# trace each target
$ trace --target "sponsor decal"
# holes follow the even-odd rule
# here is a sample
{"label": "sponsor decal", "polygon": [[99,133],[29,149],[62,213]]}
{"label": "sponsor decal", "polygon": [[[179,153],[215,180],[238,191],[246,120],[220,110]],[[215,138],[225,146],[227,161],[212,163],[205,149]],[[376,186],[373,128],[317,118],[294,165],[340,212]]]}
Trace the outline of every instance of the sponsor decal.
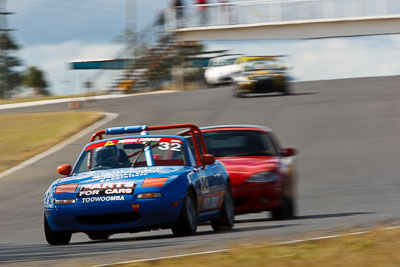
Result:
{"label": "sponsor decal", "polygon": [[109,171],[111,172],[106,172],[94,175],[93,178],[94,179],[101,179],[112,178],[113,180],[120,179],[125,179],[132,178],[137,176],[136,173],[128,172],[120,172]]}
{"label": "sponsor decal", "polygon": [[102,141],[104,142],[101,142],[93,144],[90,145],[85,148],[85,151],[93,149],[98,147],[102,147],[108,142]]}
{"label": "sponsor decal", "polygon": [[132,182],[122,182],[116,183],[110,182],[112,183],[101,183],[82,185],[79,190],[76,197],[98,196],[122,195],[125,194],[133,194],[136,183]]}
{"label": "sponsor decal", "polygon": [[159,173],[165,173],[171,170],[165,167],[150,167],[152,168],[147,168],[133,169],[129,171],[112,170],[108,170],[95,175],[91,178],[96,179],[110,179],[114,180],[119,179],[125,179],[138,177],[145,176],[150,174]]}
{"label": "sponsor decal", "polygon": [[117,144],[123,144],[136,143],[138,142],[138,138],[135,138],[131,139],[122,139],[117,141]]}
{"label": "sponsor decal", "polygon": [[109,146],[114,145],[116,144],[112,141],[107,141],[104,146]]}
{"label": "sponsor decal", "polygon": [[89,150],[100,147],[113,145],[124,144],[138,143],[155,142],[156,142],[177,143],[182,144],[182,140],[177,138],[165,137],[139,137],[135,138],[128,138],[112,140],[104,141],[89,145],[85,150]]}
{"label": "sponsor decal", "polygon": [[119,144],[140,143],[149,142],[168,142],[181,143],[183,142],[179,139],[170,138],[166,137],[141,137],[139,138],[132,138],[122,139],[116,140],[116,143]]}
{"label": "sponsor decal", "polygon": [[212,196],[204,199],[202,205],[202,210],[213,210],[218,208],[218,205],[220,201],[221,197],[222,196]]}
{"label": "sponsor decal", "polygon": [[123,201],[125,200],[124,196],[97,196],[95,197],[86,197],[82,198],[82,203],[100,202],[117,201]]}
{"label": "sponsor decal", "polygon": [[[161,166],[163,167],[157,166],[159,167],[143,167],[134,169],[124,170],[122,171],[117,169],[101,171],[97,171],[95,175],[94,175],[89,179],[84,182],[88,183],[100,183],[111,182],[116,180],[141,178],[148,175],[155,174],[164,174],[176,171],[177,167],[165,166]],[[81,175],[83,176],[79,176],[83,178],[85,177],[89,178],[91,176],[87,176]]]}
{"label": "sponsor decal", "polygon": [[200,182],[200,189],[203,195],[204,194],[209,193],[210,190],[208,181],[207,177],[203,175],[204,176],[201,176],[199,180]]}

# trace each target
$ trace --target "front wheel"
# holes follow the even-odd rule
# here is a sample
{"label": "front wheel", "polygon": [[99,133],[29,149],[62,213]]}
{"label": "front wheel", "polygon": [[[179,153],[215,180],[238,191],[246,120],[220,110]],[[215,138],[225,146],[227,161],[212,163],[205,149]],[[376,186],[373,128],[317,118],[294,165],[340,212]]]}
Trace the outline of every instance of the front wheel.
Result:
{"label": "front wheel", "polygon": [[273,220],[286,220],[291,219],[295,216],[295,212],[294,201],[292,197],[289,197],[283,196],[281,200],[281,205],[276,209],[271,211]]}
{"label": "front wheel", "polygon": [[289,84],[285,84],[284,88],[283,89],[283,95],[290,95],[292,94],[292,90],[290,85]]}
{"label": "front wheel", "polygon": [[186,236],[195,234],[197,230],[197,217],[195,197],[193,192],[189,189],[185,195],[181,211],[178,219],[173,225],[171,229],[175,236]]}
{"label": "front wheel", "polygon": [[233,90],[233,96],[239,98],[245,97],[244,96],[244,95],[241,91],[240,93],[239,87],[234,87]]}
{"label": "front wheel", "polygon": [[228,230],[232,229],[234,225],[234,204],[233,197],[231,191],[230,185],[228,183],[227,188],[227,190],[226,190],[222,209],[220,215],[220,217],[211,221],[211,225],[214,231],[221,231]]}
{"label": "front wheel", "polygon": [[71,239],[71,233],[66,231],[53,231],[50,227],[45,216],[44,217],[44,229],[46,241],[51,245],[65,245],[69,243]]}

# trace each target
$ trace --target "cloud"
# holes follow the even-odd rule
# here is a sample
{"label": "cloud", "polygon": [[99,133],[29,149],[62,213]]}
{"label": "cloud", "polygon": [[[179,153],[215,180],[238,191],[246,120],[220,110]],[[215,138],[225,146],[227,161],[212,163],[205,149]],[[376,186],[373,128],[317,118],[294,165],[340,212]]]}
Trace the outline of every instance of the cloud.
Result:
{"label": "cloud", "polygon": [[[113,78],[109,75],[99,75],[101,70],[70,70],[68,64],[70,62],[80,60],[93,60],[110,58],[114,58],[123,51],[122,45],[114,44],[86,44],[75,41],[69,41],[64,43],[56,44],[38,45],[32,46],[22,49],[21,56],[26,66],[35,66],[44,71],[47,79],[50,83],[50,91],[55,95],[82,93],[82,82],[88,79],[96,78],[97,86],[103,87]],[[106,81],[100,81],[100,78],[110,78]]]}
{"label": "cloud", "polygon": [[[9,1],[8,10],[16,13],[7,17],[9,26],[17,30],[14,33],[18,42],[25,46],[47,43],[59,43],[74,40],[78,40],[82,42],[110,42],[123,33],[126,27],[133,27],[137,29],[141,29],[155,19],[157,14],[157,10],[162,9],[166,6],[167,1],[161,0],[144,1],[130,0],[71,0],[65,1],[43,0],[15,0]],[[125,4],[136,2],[136,9],[130,4]],[[136,12],[136,19],[132,19],[134,12]]]}

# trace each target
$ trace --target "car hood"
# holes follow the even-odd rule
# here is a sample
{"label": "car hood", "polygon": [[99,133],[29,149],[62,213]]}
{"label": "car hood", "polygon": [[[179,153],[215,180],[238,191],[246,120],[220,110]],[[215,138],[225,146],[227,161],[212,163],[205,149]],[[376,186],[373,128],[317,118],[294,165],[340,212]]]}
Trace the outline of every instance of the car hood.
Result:
{"label": "car hood", "polygon": [[97,183],[116,182],[114,183],[121,182],[132,181],[136,183],[136,186],[141,186],[145,178],[160,177],[168,177],[172,178],[177,177],[181,174],[184,173],[187,167],[183,166],[164,166],[160,167],[155,166],[155,167],[126,168],[119,169],[101,170],[86,172],[75,175],[68,177],[59,179],[54,182],[53,186],[57,185],[66,184],[76,183],[80,185],[87,184]]}
{"label": "car hood", "polygon": [[277,165],[279,161],[276,157],[268,156],[247,156],[243,157],[218,157],[217,159],[223,163],[228,173],[233,184],[240,182],[245,179],[254,174],[261,172],[270,171],[274,169]]}

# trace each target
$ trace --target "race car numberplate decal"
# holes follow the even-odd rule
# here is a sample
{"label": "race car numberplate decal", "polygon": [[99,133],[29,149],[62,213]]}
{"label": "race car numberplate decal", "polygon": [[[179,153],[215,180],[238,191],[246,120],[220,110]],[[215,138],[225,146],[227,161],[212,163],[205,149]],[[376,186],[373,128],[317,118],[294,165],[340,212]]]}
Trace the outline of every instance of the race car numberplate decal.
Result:
{"label": "race car numberplate decal", "polygon": [[127,182],[123,183],[100,183],[84,185],[81,186],[77,194],[77,197],[100,196],[125,195],[123,194],[133,194],[136,183],[132,182]]}

